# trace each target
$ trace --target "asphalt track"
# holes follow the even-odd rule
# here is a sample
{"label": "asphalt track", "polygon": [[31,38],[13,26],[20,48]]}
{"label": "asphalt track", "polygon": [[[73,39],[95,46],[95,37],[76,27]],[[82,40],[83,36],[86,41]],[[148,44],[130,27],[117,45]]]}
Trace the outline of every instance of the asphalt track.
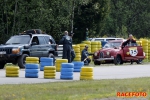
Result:
{"label": "asphalt track", "polygon": [[[117,66],[113,65],[103,65],[94,67],[94,78],[95,80],[106,79],[118,79],[131,78],[146,77],[150,77],[150,64],[146,64],[140,65],[134,64],[132,65],[126,64],[124,65]],[[39,78],[25,78],[25,73],[24,69],[20,69],[19,75],[20,76],[15,78],[11,77],[5,77],[5,69],[1,69],[0,72],[0,82],[1,86],[3,84],[28,84],[37,83],[54,82],[71,81],[76,80],[80,80],[80,73],[78,72],[74,72],[74,79],[72,80],[64,80],[60,79],[60,72],[57,72],[56,75],[56,79],[43,79],[44,75],[43,71],[40,71],[39,74]],[[92,67],[91,65],[90,67]]]}

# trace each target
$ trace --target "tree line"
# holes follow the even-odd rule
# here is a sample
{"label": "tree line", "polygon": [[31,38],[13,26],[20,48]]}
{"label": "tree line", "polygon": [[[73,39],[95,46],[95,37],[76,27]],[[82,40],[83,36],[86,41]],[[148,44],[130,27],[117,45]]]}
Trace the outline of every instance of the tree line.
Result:
{"label": "tree line", "polygon": [[74,38],[74,42],[76,43],[80,42],[85,39],[86,33],[88,28],[88,37],[94,38],[95,37],[101,37],[105,36],[112,37],[120,37],[127,38],[128,34],[133,34],[136,38],[145,37],[149,37],[150,31],[150,0],[0,0],[1,9],[0,10],[0,43],[4,43],[11,36],[22,32],[29,29],[41,29],[48,34],[52,35],[56,40],[60,40],[62,33],[66,30],[71,31],[75,33]]}

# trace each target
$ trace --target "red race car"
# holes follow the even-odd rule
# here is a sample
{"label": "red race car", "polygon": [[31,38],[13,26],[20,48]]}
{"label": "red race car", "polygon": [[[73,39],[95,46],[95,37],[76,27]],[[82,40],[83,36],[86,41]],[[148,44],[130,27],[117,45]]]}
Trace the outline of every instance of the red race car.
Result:
{"label": "red race car", "polygon": [[123,47],[123,42],[125,41],[121,40],[112,40],[114,41],[110,41],[105,44],[104,47],[93,54],[93,60],[95,65],[106,64],[110,63],[114,63],[116,65],[122,64],[128,62],[137,62],[135,63],[140,64],[145,57],[145,52],[144,54],[142,46],[138,46],[136,43],[134,44],[127,45]]}

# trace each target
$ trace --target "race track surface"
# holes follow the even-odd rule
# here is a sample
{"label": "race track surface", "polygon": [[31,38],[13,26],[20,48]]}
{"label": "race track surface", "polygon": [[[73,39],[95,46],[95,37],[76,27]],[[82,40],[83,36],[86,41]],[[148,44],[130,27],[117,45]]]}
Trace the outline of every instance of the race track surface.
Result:
{"label": "race track surface", "polygon": [[[103,65],[94,67],[94,78],[95,80],[104,79],[120,79],[129,78],[146,77],[150,77],[150,64],[146,64],[140,65],[135,64],[131,65],[127,64],[125,65],[116,66],[114,65]],[[25,78],[25,71],[24,69],[20,69],[19,76],[20,77],[5,77],[5,69],[1,69],[0,72],[0,84],[26,84],[37,83],[52,82],[56,82],[60,81],[58,82],[65,81],[73,81],[71,80],[64,80],[60,79],[60,72],[57,72],[56,75],[56,79],[44,79],[44,72],[42,71],[39,72],[39,78]],[[80,80],[80,72],[74,72],[74,79],[72,80]],[[92,67],[91,65],[90,67]]]}

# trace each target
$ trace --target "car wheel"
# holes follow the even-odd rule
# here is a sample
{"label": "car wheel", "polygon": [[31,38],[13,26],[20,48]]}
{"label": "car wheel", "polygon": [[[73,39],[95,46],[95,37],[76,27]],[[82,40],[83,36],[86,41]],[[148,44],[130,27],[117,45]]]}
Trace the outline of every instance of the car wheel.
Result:
{"label": "car wheel", "polygon": [[0,62],[0,69],[3,69],[6,63]]}
{"label": "car wheel", "polygon": [[55,56],[51,53],[49,53],[49,57],[52,58],[53,58],[53,65],[55,65]]}
{"label": "car wheel", "polygon": [[25,68],[25,63],[26,57],[30,56],[26,54],[24,54],[19,57],[17,63],[18,61],[18,66],[21,68]]}
{"label": "car wheel", "polygon": [[123,63],[122,59],[120,55],[117,55],[115,59],[114,60],[114,64],[116,65],[123,64]]}
{"label": "car wheel", "polygon": [[97,61],[94,61],[94,65],[101,65],[101,63]]}

